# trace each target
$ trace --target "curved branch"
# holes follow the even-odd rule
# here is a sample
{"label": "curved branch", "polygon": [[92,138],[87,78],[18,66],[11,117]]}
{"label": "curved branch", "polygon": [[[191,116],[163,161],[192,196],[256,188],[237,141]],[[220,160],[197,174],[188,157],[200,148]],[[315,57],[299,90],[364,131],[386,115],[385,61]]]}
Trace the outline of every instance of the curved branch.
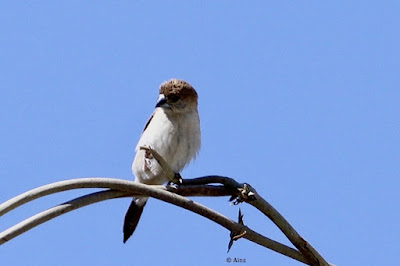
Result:
{"label": "curved branch", "polygon": [[295,247],[311,261],[311,265],[330,265],[308,242],[301,237],[298,233],[287,221],[277,210],[264,199],[254,190],[253,191],[257,200],[249,202],[247,202],[259,210],[272,220],[288,238]]}
{"label": "curved branch", "polygon": [[[62,181],[43,186],[24,193],[7,201],[0,205],[0,216],[17,207],[27,202],[46,195],[71,189],[82,188],[107,188],[128,193],[123,195],[145,195],[157,198],[184,208],[188,209],[212,220],[220,214],[202,206],[210,211],[203,213],[204,209],[196,209],[196,205],[191,201],[174,193],[190,196],[224,196],[233,195],[239,198],[237,202],[245,201],[252,205],[262,212],[271,219],[297,248],[301,251],[303,255],[296,257],[287,253],[290,248],[272,240],[268,239],[269,244],[265,244],[265,237],[240,224],[235,223],[227,218],[215,220],[218,223],[232,232],[242,232],[246,229],[247,233],[243,237],[271,249],[300,261],[306,262],[311,265],[329,265],[318,253],[315,249],[304,240],[285,219],[248,184],[240,184],[231,178],[220,176],[208,176],[204,177],[191,179],[183,179],[183,185],[176,188],[160,186],[150,186],[129,181],[106,178],[85,178]],[[203,184],[216,183],[222,184],[225,186],[215,186],[205,185]],[[276,244],[282,245],[286,251],[278,250],[283,247],[275,248]],[[171,201],[170,196],[181,197]],[[236,224],[236,229],[232,224]],[[171,193],[167,191],[174,191]]]}
{"label": "curved branch", "polygon": [[[215,176],[199,178],[193,180],[188,180],[188,182],[195,182],[221,183],[228,187],[238,188],[239,193],[235,193],[231,200],[236,199],[235,203],[237,204],[244,201],[248,202],[255,201],[257,204],[251,204],[261,211],[271,219],[286,236],[302,253],[306,257],[308,262],[312,265],[329,265],[325,260],[308,242],[303,239],[278,211],[267,202],[248,184],[243,184],[243,187],[232,178]],[[153,155],[161,166],[165,174],[172,180],[175,176],[173,171],[163,158],[156,151],[149,147],[140,147]]]}
{"label": "curved branch", "polygon": [[127,196],[128,192],[111,190],[102,191],[86,195],[64,203],[39,213],[15,225],[0,233],[0,245],[37,226],[56,217],[76,209],[98,202],[109,199]]}
{"label": "curved branch", "polygon": [[[92,178],[81,178],[55,182],[28,191],[10,199],[0,205],[0,217],[10,211],[26,203],[41,197],[56,193],[74,189],[85,188],[106,188],[123,191],[127,191],[131,193],[131,196],[138,195],[142,195],[142,189],[148,185],[141,184],[131,181],[108,178],[94,177]],[[232,195],[230,191],[221,186],[183,186],[175,188],[174,187],[156,186],[151,186],[163,190],[172,191],[177,194],[185,196],[228,196]]]}
{"label": "curved branch", "polygon": [[[243,237],[253,242],[287,256],[304,263],[308,263],[303,255],[296,250],[261,235],[247,227],[234,222],[226,217],[204,206],[179,195],[148,186],[147,190],[140,194],[145,194],[181,207],[194,212],[217,223],[231,231],[246,232]],[[73,200],[47,210],[35,215],[0,233],[0,245],[30,229],[53,218],[70,211],[101,201],[113,198],[132,196],[132,192],[136,193],[136,189],[128,189],[125,187],[124,191],[109,190],[93,193]],[[101,180],[92,180],[78,179],[81,183],[81,187],[90,187],[96,183],[103,184],[100,186],[119,186],[120,180],[105,179]],[[43,190],[43,185],[41,195],[50,194]],[[137,183],[126,181],[133,184],[131,188],[136,187]],[[46,186],[50,187],[48,191],[54,191],[54,186]],[[116,181],[113,185],[111,181]],[[20,198],[19,202],[23,201]],[[77,186],[75,181],[75,187]]]}
{"label": "curved branch", "polygon": [[245,192],[248,196],[251,192],[254,199],[250,200],[243,200],[256,208],[268,217],[281,230],[294,246],[306,256],[311,265],[330,265],[307,241],[303,239],[300,235],[288,222],[277,210],[262,197],[257,193],[255,189],[248,184],[241,184],[231,178],[222,176],[207,176],[191,179],[184,179],[183,184],[200,185],[212,183],[218,183],[222,184],[231,188],[239,188],[244,187]]}

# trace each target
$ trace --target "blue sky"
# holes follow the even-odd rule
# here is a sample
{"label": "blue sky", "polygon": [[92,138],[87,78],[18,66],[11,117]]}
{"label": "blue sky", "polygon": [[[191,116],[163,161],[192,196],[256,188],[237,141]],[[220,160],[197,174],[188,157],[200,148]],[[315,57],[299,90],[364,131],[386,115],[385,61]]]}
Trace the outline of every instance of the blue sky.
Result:
{"label": "blue sky", "polygon": [[[394,265],[398,260],[399,218],[400,130],[400,48],[400,4],[396,1],[373,2],[357,1],[346,2],[240,1],[71,1],[3,1],[0,5],[0,130],[0,173],[1,179],[0,202],[40,185],[72,178],[95,176],[133,179],[130,168],[136,142],[146,121],[153,110],[159,84],[173,77],[184,79],[198,90],[202,135],[202,148],[197,160],[184,170],[183,177],[195,177],[210,174],[230,176],[241,182],[248,182],[287,218],[296,229],[329,261],[338,265]],[[246,265],[300,265],[294,261],[245,240],[236,241],[228,255],[229,232],[213,223],[189,212],[156,200],[149,201],[135,235],[124,245],[122,241],[122,220],[130,199],[119,199],[93,205],[57,218],[18,237],[0,247],[0,265],[226,265],[226,257],[246,259]],[[0,231],[42,210],[90,191],[85,190],[64,193],[35,201],[0,218]],[[288,244],[287,240],[269,221],[250,206],[241,205],[245,224],[269,237]],[[193,198],[233,219],[237,218],[238,206],[229,206],[226,198]]]}

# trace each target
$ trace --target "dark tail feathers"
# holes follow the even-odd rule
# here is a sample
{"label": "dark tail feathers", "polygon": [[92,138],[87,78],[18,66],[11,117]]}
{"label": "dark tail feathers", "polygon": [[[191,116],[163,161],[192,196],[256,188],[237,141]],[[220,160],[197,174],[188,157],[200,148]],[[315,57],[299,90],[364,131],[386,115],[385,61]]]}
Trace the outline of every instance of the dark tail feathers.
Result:
{"label": "dark tail feathers", "polygon": [[143,205],[139,205],[137,199],[134,198],[131,203],[125,215],[124,223],[123,228],[124,239],[123,242],[125,243],[133,233],[134,232],[136,228],[144,208],[146,201]]}

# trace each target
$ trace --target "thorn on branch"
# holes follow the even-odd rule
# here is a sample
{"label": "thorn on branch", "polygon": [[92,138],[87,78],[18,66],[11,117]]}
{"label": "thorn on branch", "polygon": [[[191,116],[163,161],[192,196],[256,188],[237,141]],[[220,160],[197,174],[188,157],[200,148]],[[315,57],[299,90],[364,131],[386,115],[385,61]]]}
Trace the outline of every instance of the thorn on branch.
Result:
{"label": "thorn on branch", "polygon": [[[231,231],[230,237],[230,241],[228,245],[228,249],[227,253],[229,252],[233,244],[233,242],[243,237],[247,232],[246,230],[245,230],[241,232],[237,232]],[[244,226],[243,220],[243,216],[245,216],[241,213],[241,209],[239,208],[238,218],[238,222],[239,224]]]}
{"label": "thorn on branch", "polygon": [[229,201],[232,202],[231,205],[238,205],[239,203],[252,201],[256,200],[255,194],[253,191],[253,189],[249,184],[245,183],[243,184],[243,188],[238,188],[238,195],[235,195],[230,198]]}

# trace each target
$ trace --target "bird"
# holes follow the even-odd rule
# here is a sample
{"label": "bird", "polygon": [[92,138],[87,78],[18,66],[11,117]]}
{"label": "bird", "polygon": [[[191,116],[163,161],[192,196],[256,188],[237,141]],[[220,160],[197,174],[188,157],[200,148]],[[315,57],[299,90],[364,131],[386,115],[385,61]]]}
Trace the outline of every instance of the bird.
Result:
{"label": "bird", "polygon": [[[135,182],[151,185],[160,185],[169,181],[168,177],[164,174],[163,170],[155,158],[151,154],[139,148],[143,146],[154,150],[162,156],[172,170],[177,174],[196,157],[200,148],[201,142],[200,121],[198,111],[198,95],[196,91],[190,84],[185,81],[177,79],[171,79],[162,83],[159,88],[159,92],[157,102],[154,111],[146,124],[135,148],[136,153],[132,165],[132,172],[135,178]],[[148,198],[149,197],[134,197],[125,215],[123,229],[123,241],[125,244],[136,228]]]}

